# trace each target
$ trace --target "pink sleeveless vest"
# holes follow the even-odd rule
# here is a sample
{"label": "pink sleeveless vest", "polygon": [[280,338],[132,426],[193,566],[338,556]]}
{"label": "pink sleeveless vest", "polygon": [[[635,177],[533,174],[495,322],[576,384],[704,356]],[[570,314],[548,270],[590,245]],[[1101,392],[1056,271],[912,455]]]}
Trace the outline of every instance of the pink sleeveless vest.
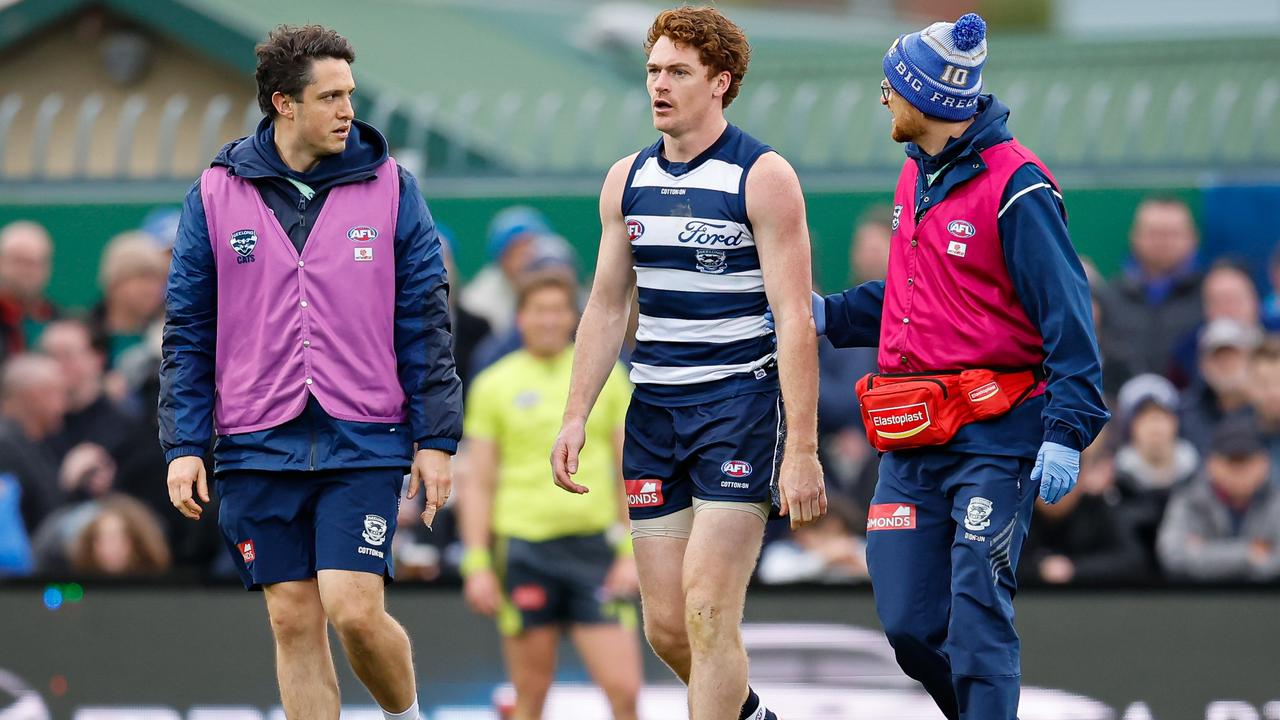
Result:
{"label": "pink sleeveless vest", "polygon": [[1043,339],[1022,308],[1007,268],[997,222],[1000,201],[1011,175],[1029,161],[1053,178],[1038,158],[1014,140],[988,148],[980,154],[988,169],[951,190],[943,201],[928,210],[917,226],[915,198],[919,165],[909,158],[900,176],[895,195],[896,230],[892,236],[881,327],[878,364],[882,373],[958,370],[974,368],[1027,368],[1040,366],[1044,360]]}
{"label": "pink sleeveless vest", "polygon": [[248,433],[279,425],[299,415],[312,394],[330,416],[343,420],[391,423],[404,422],[406,399],[398,378],[394,347],[395,269],[394,242],[399,198],[398,173],[393,159],[380,165],[373,180],[332,188],[300,255],[253,185],[219,166],[206,170],[201,177],[201,191],[217,271],[217,338],[215,364],[215,429],[220,434]]}

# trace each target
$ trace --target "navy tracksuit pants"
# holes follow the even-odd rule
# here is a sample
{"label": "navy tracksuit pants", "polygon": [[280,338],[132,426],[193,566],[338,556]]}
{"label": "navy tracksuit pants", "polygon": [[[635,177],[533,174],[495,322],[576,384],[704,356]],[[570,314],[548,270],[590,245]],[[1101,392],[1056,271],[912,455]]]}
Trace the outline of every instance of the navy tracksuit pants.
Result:
{"label": "navy tracksuit pants", "polygon": [[957,453],[940,449],[885,453],[869,515],[867,557],[878,615],[903,671],[922,684],[950,720],[1016,720],[1020,681],[1020,644],[1014,625],[1015,571],[1039,489],[1029,481],[1033,463],[1023,458]]}

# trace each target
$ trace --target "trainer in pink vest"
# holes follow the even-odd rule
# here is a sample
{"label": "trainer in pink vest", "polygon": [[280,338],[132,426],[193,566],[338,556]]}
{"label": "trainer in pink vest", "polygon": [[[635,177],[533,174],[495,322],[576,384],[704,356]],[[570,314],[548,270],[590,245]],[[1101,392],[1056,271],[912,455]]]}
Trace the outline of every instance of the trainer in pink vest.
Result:
{"label": "trainer in pink vest", "polygon": [[1001,197],[1014,171],[1031,162],[1053,179],[1047,168],[1028,150],[1012,139],[980,152],[987,169],[951,190],[942,201],[927,210],[917,226],[915,198],[919,168],[915,160],[907,159],[895,192],[895,224],[886,279],[878,358],[879,370],[884,373],[925,372],[982,368],[1038,368],[1045,358],[1042,336],[1026,315],[1008,272],[997,222]]}
{"label": "trainer in pink vest", "polygon": [[399,198],[398,173],[390,158],[378,168],[374,180],[337,186],[330,191],[300,255],[251,182],[232,175],[227,167],[213,167],[202,173],[201,191],[217,271],[217,336],[215,366],[215,429],[220,434],[246,433],[277,426],[299,415],[312,394],[331,417],[352,421],[400,423],[406,418],[406,397],[399,382],[394,344],[395,272],[394,241]]}

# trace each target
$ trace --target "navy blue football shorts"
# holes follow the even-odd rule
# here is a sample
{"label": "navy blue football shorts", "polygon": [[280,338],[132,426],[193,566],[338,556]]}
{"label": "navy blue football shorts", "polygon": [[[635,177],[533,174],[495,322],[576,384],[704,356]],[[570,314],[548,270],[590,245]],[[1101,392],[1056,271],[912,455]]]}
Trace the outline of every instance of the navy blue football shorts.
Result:
{"label": "navy blue football shorts", "polygon": [[246,589],[254,590],[273,583],[314,578],[320,569],[334,569],[367,572],[380,575],[389,580],[393,577],[392,546],[404,473],[401,468],[375,468],[367,469],[319,471],[228,471],[217,477],[216,486],[220,498],[219,527]]}
{"label": "navy blue football shorts", "polygon": [[780,394],[776,390],[742,395],[697,405],[674,407],[656,406],[633,397],[626,417],[623,468],[631,520],[649,520],[685,510],[700,501],[778,505],[776,481],[786,435],[786,420]]}

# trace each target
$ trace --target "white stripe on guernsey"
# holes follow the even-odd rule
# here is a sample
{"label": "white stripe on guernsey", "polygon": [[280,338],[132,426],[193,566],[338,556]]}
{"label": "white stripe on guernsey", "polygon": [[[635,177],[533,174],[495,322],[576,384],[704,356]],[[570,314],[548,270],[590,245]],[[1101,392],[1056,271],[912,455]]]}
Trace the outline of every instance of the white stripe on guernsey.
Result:
{"label": "white stripe on guernsey", "polygon": [[712,293],[737,293],[764,292],[764,285],[761,270],[754,270],[733,274],[716,274],[660,268],[636,267],[636,284],[640,289]]}
{"label": "white stripe on guernsey", "polygon": [[636,341],[727,343],[748,340],[766,335],[770,332],[763,316],[754,316],[735,318],[703,320],[691,320],[657,317],[640,314],[637,327]]}
{"label": "white stripe on guernsey", "polygon": [[707,160],[696,168],[680,176],[673,176],[662,169],[655,157],[649,157],[636,172],[632,180],[631,187],[666,187],[695,188],[719,191],[734,195],[738,194],[743,171],[743,167],[715,159]]}
{"label": "white stripe on guernsey", "polygon": [[1047,188],[1061,201],[1063,196],[1047,183],[1037,183],[1026,188],[1013,195],[999,211],[997,217],[998,220],[1009,208],[1012,204],[1022,196],[1036,189],[1043,188]]}
{"label": "white stripe on guernsey", "polygon": [[768,363],[775,356],[771,354],[751,363],[728,365],[710,365],[687,367],[677,367],[659,366],[633,363],[630,378],[634,384],[686,385],[714,381],[740,374],[752,372]]}
{"label": "white stripe on guernsey", "polygon": [[729,249],[754,247],[753,235],[746,225],[726,219],[713,219],[693,217],[641,215],[628,215],[626,219],[639,221],[644,228],[642,235],[632,242],[632,246],[663,246],[686,247],[701,249]]}

